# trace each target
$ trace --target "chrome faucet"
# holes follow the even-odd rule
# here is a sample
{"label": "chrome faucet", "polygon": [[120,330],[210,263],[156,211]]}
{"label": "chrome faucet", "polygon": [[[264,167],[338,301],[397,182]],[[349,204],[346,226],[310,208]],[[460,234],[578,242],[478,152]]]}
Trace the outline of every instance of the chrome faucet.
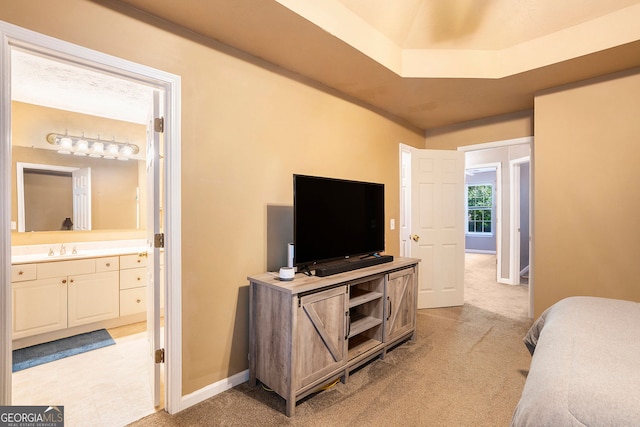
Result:
{"label": "chrome faucet", "polygon": [[65,255],[66,253],[66,249],[64,244],[62,244],[60,250],[60,255]]}

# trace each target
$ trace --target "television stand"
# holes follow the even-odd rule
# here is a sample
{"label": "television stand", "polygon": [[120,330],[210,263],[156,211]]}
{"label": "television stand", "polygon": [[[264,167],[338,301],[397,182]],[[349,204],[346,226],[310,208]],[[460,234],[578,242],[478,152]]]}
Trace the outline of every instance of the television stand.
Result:
{"label": "television stand", "polygon": [[255,386],[259,383],[272,390],[285,400],[285,415],[294,417],[296,402],[317,392],[337,379],[346,384],[351,374],[368,362],[378,358],[384,358],[387,352],[407,340],[415,338],[418,273],[419,259],[397,257],[391,262],[327,277],[296,275],[293,281],[281,281],[276,273],[266,273],[249,277],[249,385]]}
{"label": "television stand", "polygon": [[355,270],[362,268],[381,264],[393,261],[393,256],[389,255],[385,255],[381,256],[372,256],[364,258],[360,258],[356,257],[352,258],[347,258],[335,261],[319,264],[315,268],[315,275],[319,277],[324,277],[344,272]]}

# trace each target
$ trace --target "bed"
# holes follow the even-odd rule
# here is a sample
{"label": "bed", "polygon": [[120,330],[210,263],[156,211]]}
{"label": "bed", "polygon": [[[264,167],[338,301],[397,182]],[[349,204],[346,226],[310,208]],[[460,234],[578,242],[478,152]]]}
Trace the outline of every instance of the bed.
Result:
{"label": "bed", "polygon": [[571,297],[562,300],[547,309],[533,324],[523,340],[532,355],[531,365],[520,400],[514,412],[511,426],[625,426],[640,425],[640,303],[621,300],[591,297]]}

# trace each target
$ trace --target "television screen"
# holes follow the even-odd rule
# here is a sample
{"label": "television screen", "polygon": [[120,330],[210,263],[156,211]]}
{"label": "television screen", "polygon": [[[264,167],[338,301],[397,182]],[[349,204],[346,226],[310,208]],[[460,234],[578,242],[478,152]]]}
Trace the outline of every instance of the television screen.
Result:
{"label": "television screen", "polygon": [[354,256],[374,254],[383,251],[385,234],[384,225],[384,184],[354,181],[301,175],[294,175],[294,259],[297,266],[308,266],[326,261]]}

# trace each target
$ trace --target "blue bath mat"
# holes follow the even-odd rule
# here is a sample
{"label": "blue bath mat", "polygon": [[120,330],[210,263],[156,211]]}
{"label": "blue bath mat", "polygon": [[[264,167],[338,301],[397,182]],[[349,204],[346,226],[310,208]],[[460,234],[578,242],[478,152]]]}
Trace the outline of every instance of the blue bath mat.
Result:
{"label": "blue bath mat", "polygon": [[99,330],[53,341],[13,351],[13,372],[15,372],[32,367],[64,358],[115,344],[114,340],[105,329]]}

